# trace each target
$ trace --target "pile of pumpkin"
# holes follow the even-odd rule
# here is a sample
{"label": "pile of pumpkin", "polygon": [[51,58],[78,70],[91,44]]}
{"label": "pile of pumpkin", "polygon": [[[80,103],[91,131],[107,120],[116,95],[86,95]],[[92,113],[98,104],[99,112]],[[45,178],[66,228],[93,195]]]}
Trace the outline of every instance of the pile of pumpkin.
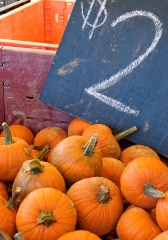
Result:
{"label": "pile of pumpkin", "polygon": [[80,119],[76,118],[70,123],[67,131],[57,126],[44,128],[34,136],[30,129],[21,125],[9,125],[5,122],[1,125],[0,142],[0,239],[50,240],[69,240],[73,239],[88,240],[108,239],[131,240],[163,240],[168,239],[168,169],[165,159],[148,146],[133,144],[124,148],[120,144],[120,140],[130,134],[134,134],[136,127],[131,128],[115,135],[109,127],[103,124],[92,124]]}

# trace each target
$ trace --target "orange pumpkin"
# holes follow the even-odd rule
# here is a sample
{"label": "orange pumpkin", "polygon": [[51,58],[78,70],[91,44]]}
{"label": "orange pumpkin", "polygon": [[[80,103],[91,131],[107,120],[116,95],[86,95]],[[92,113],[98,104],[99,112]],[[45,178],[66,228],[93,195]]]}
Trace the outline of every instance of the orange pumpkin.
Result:
{"label": "orange pumpkin", "polygon": [[168,168],[159,160],[155,158],[149,157],[140,157],[131,161],[124,169],[121,175],[120,182],[121,190],[123,195],[128,202],[138,207],[141,207],[146,209],[150,209],[155,208],[157,202],[159,198],[163,196],[164,194],[168,189]]}
{"label": "orange pumpkin", "polygon": [[86,230],[91,232],[99,236],[104,235],[115,229],[117,222],[121,215],[123,211],[123,201],[121,193],[117,186],[111,181],[106,178],[100,177],[89,177],[91,178],[86,178],[79,181],[75,183],[71,186],[67,192],[67,196],[74,202],[77,213],[77,229],[82,230]]}
{"label": "orange pumpkin", "polygon": [[133,145],[126,148],[121,152],[120,159],[123,163],[127,165],[128,163],[136,158],[141,157],[147,156],[159,159],[160,161],[160,158],[157,153],[156,151],[155,151],[151,148],[147,146],[138,144],[137,145]]}
{"label": "orange pumpkin", "polygon": [[51,126],[53,127],[48,127],[44,128],[37,133],[34,139],[34,145],[40,146],[43,147],[46,145],[48,145],[50,149],[50,151],[44,156],[43,160],[48,161],[48,157],[50,153],[52,150],[59,142],[68,137],[68,135],[67,131],[61,128],[56,126]]}
{"label": "orange pumpkin", "polygon": [[3,183],[5,182],[0,181],[0,196],[1,196],[6,200],[10,199],[9,198],[9,195],[7,190],[7,186]]}
{"label": "orange pumpkin", "polygon": [[[26,126],[18,124],[13,124],[15,125],[10,125],[9,127],[12,137],[17,137],[22,139],[26,141],[29,145],[33,143],[34,139],[34,135],[32,131]],[[4,137],[5,135],[5,131],[3,130],[0,135],[0,137]]]}
{"label": "orange pumpkin", "polygon": [[113,182],[120,188],[120,178],[123,171],[125,167],[125,164],[121,162],[121,161],[114,158],[112,158],[104,157],[103,160],[103,166],[100,176],[103,177],[107,178]]}
{"label": "orange pumpkin", "polygon": [[92,124],[86,121],[79,118],[75,118],[75,120],[74,118],[70,124],[69,123],[68,130],[68,136],[81,135],[82,135],[83,131],[88,127],[92,125]]}
{"label": "orange pumpkin", "polygon": [[18,197],[16,201],[16,208],[19,208],[18,207],[23,200],[29,193],[38,188],[45,187],[49,187],[57,189],[65,193],[66,191],[65,183],[64,179],[59,171],[51,164],[47,162],[41,161],[35,160],[37,159],[31,159],[33,160],[25,161],[23,164],[15,179],[14,180],[12,188],[12,193],[14,193],[17,186],[18,187],[19,186],[22,190]]}
{"label": "orange pumpkin", "polygon": [[64,234],[75,230],[77,218],[76,210],[75,210],[73,202],[66,195],[60,191],[56,189],[50,188],[40,188],[33,191],[26,196],[22,202],[18,210],[16,217],[16,224],[18,232],[22,232],[25,240],[40,240],[57,239]]}
{"label": "orange pumpkin", "polygon": [[162,230],[163,231],[167,231],[168,229],[168,191],[166,191],[164,195],[164,197],[160,198],[157,203],[156,206],[156,219],[159,225]]}
{"label": "orange pumpkin", "polygon": [[84,178],[96,176],[99,176],[102,168],[102,158],[101,153],[99,149],[96,145],[98,136],[97,135],[93,135],[89,140],[85,137],[81,136],[71,136],[63,140],[59,143],[57,145],[53,150],[49,158],[49,162],[57,168],[63,176],[67,186],[69,187],[70,186],[77,181]]}
{"label": "orange pumpkin", "polygon": [[59,240],[73,240],[71,239],[76,240],[101,240],[98,236],[88,231],[84,230],[75,230],[77,231],[70,232],[65,234],[58,239]]}
{"label": "orange pumpkin", "polygon": [[159,234],[161,233],[161,230],[158,225],[153,222],[146,210],[142,209],[143,208],[135,207],[135,206],[128,209],[123,213],[118,221],[116,229],[117,235],[118,236],[120,240],[141,240],[146,239],[151,240]]}
{"label": "orange pumpkin", "polygon": [[30,147],[28,143],[22,139],[16,137],[12,137],[11,134],[10,130],[7,124],[8,123],[3,123],[2,126],[4,129],[5,133],[5,137],[0,137],[0,179],[3,181],[13,181],[21,167],[24,161],[32,159],[33,157]]}
{"label": "orange pumpkin", "polygon": [[168,238],[168,230],[166,231],[165,231],[159,234],[154,238],[152,239],[155,240],[167,240]]}

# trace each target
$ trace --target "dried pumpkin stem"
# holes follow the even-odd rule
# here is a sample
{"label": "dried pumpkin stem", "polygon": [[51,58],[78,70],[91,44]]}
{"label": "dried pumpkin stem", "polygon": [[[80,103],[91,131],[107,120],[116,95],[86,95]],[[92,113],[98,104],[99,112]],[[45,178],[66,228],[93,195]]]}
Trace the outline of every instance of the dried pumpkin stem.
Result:
{"label": "dried pumpkin stem", "polygon": [[29,172],[33,175],[35,175],[39,173],[43,173],[44,171],[44,167],[40,162],[40,161],[36,159],[32,159],[32,160],[25,161],[22,166],[21,169],[22,172],[25,173]]}
{"label": "dried pumpkin stem", "polygon": [[5,133],[5,137],[4,144],[9,145],[14,143],[14,141],[13,141],[10,129],[7,123],[5,121],[3,124],[2,122],[2,127]]}
{"label": "dried pumpkin stem", "polygon": [[50,211],[51,212],[40,211],[40,215],[37,219],[37,224],[42,224],[46,226],[47,227],[48,227],[54,222],[56,222],[56,219],[54,217],[52,212]]}
{"label": "dried pumpkin stem", "polygon": [[0,230],[0,240],[12,240],[10,236],[2,230]]}
{"label": "dried pumpkin stem", "polygon": [[10,209],[10,207],[11,209],[13,205],[15,200],[20,192],[21,190],[20,186],[19,188],[18,186],[15,191],[8,201],[7,201],[4,203],[6,207]]}
{"label": "dried pumpkin stem", "polygon": [[111,198],[110,193],[108,188],[103,185],[100,186],[101,190],[101,191],[97,193],[98,201],[103,204],[108,203]]}
{"label": "dried pumpkin stem", "polygon": [[32,148],[37,150],[41,150],[45,147],[43,146],[41,146],[32,144],[32,145],[29,146]]}
{"label": "dried pumpkin stem", "polygon": [[22,233],[20,232],[19,232],[15,234],[14,237],[15,240],[24,240],[25,239]]}
{"label": "dried pumpkin stem", "polygon": [[88,156],[92,157],[93,151],[97,143],[98,139],[98,134],[96,133],[97,134],[93,134],[92,136],[83,148],[84,152],[83,154],[84,156]]}
{"label": "dried pumpkin stem", "polygon": [[144,194],[157,198],[163,197],[164,195],[165,194],[161,191],[155,189],[153,185],[149,182],[148,183],[144,185]]}
{"label": "dried pumpkin stem", "polygon": [[42,149],[37,155],[37,157],[40,161],[50,150],[50,149],[49,145],[45,145]]}
{"label": "dried pumpkin stem", "polygon": [[132,127],[122,132],[115,135],[114,136],[117,141],[118,141],[124,138],[137,130],[137,127],[135,126]]}

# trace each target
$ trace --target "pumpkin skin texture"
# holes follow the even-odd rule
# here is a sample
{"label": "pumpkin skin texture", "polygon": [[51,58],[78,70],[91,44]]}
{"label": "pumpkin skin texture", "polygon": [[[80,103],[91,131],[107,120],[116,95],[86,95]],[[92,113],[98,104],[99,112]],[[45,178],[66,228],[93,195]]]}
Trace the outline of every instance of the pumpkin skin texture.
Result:
{"label": "pumpkin skin texture", "polygon": [[156,236],[153,240],[167,240],[168,238],[168,230],[166,231],[165,231]]}
{"label": "pumpkin skin texture", "polygon": [[156,219],[159,225],[162,230],[163,231],[167,231],[168,229],[168,190],[166,193],[165,191],[164,197],[160,198],[157,203],[156,206]]}
{"label": "pumpkin skin texture", "polygon": [[33,191],[27,195],[20,205],[16,217],[16,224],[18,232],[22,232],[24,236],[25,240],[40,240],[57,239],[64,234],[75,230],[76,223],[77,217],[76,211],[73,203],[65,194],[60,191],[56,189],[50,188],[40,188]]}
{"label": "pumpkin skin texture", "polygon": [[10,199],[9,198],[9,196],[7,191],[7,187],[1,180],[0,182],[0,196],[1,196],[6,200]]}
{"label": "pumpkin skin texture", "polygon": [[[32,131],[27,127],[23,125],[17,124],[13,124],[15,125],[11,125],[9,126],[11,133],[12,137],[15,137],[20,138],[26,141],[29,145],[32,144],[33,144],[34,139],[34,135]],[[0,135],[0,137],[4,137],[5,136],[5,132],[3,130]]]}
{"label": "pumpkin skin texture", "polygon": [[15,179],[14,180],[12,188],[12,193],[14,193],[15,189],[19,186],[22,190],[18,197],[17,198],[15,205],[17,209],[18,207],[23,200],[29,193],[38,188],[42,188],[49,187],[57,189],[64,193],[66,192],[66,188],[64,179],[59,171],[51,164],[47,162],[41,161],[35,159],[33,160],[25,161],[22,166]]}
{"label": "pumpkin skin texture", "polygon": [[93,124],[93,125],[89,127],[83,132],[82,136],[84,136],[90,138],[93,134],[97,133],[99,137],[98,140],[97,146],[98,146],[101,152],[103,158],[104,157],[110,157],[118,159],[121,153],[121,149],[110,128],[107,126],[103,124]]}
{"label": "pumpkin skin texture", "polygon": [[115,229],[117,222],[121,215],[123,211],[123,201],[121,193],[117,186],[111,181],[106,178],[100,177],[89,177],[91,178],[86,178],[79,181],[75,183],[71,186],[67,192],[67,196],[74,202],[77,213],[77,230],[86,230],[91,232],[99,236],[104,235]]}
{"label": "pumpkin skin texture", "polygon": [[59,127],[55,126],[51,127],[47,127],[39,131],[36,135],[34,139],[34,145],[41,146],[49,145],[48,146],[50,147],[50,151],[44,156],[43,160],[48,161],[48,157],[53,148],[61,141],[66,138],[68,137],[68,135],[67,131]]}
{"label": "pumpkin skin texture", "polygon": [[101,153],[99,149],[96,144],[96,140],[95,136],[94,136],[88,140],[88,138],[81,136],[71,136],[61,141],[53,150],[50,156],[49,161],[51,164],[55,166],[62,175],[68,187],[70,186],[77,181],[84,178],[90,177],[99,176],[102,168],[102,158]]}
{"label": "pumpkin skin texture", "polygon": [[72,240],[70,239],[77,240],[101,240],[98,236],[88,231],[84,230],[78,230],[68,233],[65,234],[58,239],[59,240]]}
{"label": "pumpkin skin texture", "polygon": [[140,157],[133,160],[126,166],[121,175],[120,182],[121,190],[123,195],[128,202],[138,207],[141,207],[145,209],[150,209],[155,208],[157,202],[159,198],[163,196],[164,194],[168,189],[168,168],[159,160],[155,158],[149,157]]}
{"label": "pumpkin skin texture", "polygon": [[125,167],[125,165],[119,160],[114,158],[110,158],[104,157],[103,160],[103,166],[100,176],[108,179],[115,183],[120,189],[120,178],[123,171]]}
{"label": "pumpkin skin texture", "polygon": [[77,118],[76,118],[69,124],[68,129],[68,136],[81,135],[82,135],[82,134],[86,128],[92,125],[92,124],[84,120]]}
{"label": "pumpkin skin texture", "polygon": [[143,209],[138,207],[132,207],[128,209],[123,213],[118,221],[116,229],[117,235],[120,240],[141,240],[139,239],[151,240],[159,234],[161,233],[161,230],[158,225],[155,224],[150,217],[146,210]]}
{"label": "pumpkin skin texture", "polygon": [[138,145],[133,145],[126,148],[121,152],[120,159],[123,163],[127,165],[128,163],[136,158],[141,157],[147,156],[159,159],[160,161],[160,157],[158,156],[157,152],[156,152],[151,148],[147,146],[144,145],[140,145],[136,144]]}
{"label": "pumpkin skin texture", "polygon": [[22,139],[15,137],[12,138],[8,127],[5,122],[4,125],[7,131],[7,133],[5,137],[0,137],[0,180],[4,181],[12,181],[14,180],[24,161],[32,159],[33,157],[30,147],[28,143]]}

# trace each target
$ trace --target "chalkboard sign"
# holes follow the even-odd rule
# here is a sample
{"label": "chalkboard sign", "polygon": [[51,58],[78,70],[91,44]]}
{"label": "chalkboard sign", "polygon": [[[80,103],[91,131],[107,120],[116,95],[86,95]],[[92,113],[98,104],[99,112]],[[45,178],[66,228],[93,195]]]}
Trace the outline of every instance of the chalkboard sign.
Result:
{"label": "chalkboard sign", "polygon": [[127,138],[134,142],[150,146],[163,156],[168,156],[168,16],[167,12],[168,6],[168,0],[92,0],[77,0],[70,18],[65,32],[41,93],[40,101],[73,115],[93,123],[102,123],[106,124],[112,128],[114,132],[119,132],[135,125],[137,126],[138,131]]}

